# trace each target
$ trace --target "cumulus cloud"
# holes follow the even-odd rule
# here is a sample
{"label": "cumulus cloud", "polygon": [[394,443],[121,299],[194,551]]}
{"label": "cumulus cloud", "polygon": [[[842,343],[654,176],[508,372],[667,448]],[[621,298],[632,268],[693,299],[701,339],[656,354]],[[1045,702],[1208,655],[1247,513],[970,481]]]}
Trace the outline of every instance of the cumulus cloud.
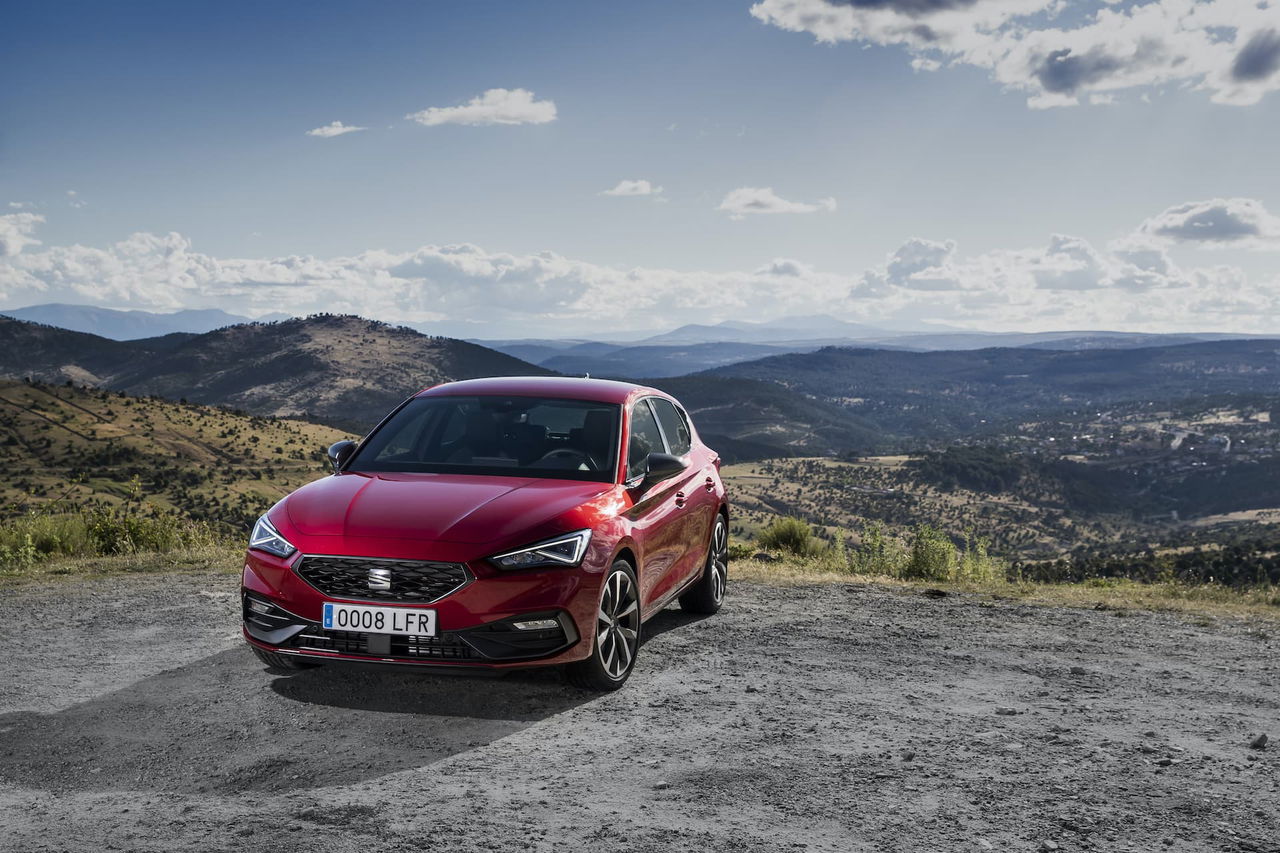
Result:
{"label": "cumulus cloud", "polygon": [[610,189],[602,191],[600,195],[611,196],[652,196],[661,194],[664,189],[660,186],[653,186],[650,181],[642,179],[635,180],[623,179],[617,185]]}
{"label": "cumulus cloud", "polygon": [[1176,205],[1145,221],[1138,230],[1139,234],[1152,238],[1219,248],[1242,248],[1280,250],[1280,218],[1270,214],[1259,200],[1245,198],[1222,198]]}
{"label": "cumulus cloud", "polygon": [[344,125],[341,121],[335,120],[329,124],[306,131],[306,135],[323,138],[330,138],[340,136],[345,134],[367,130],[366,127]]}
{"label": "cumulus cloud", "polygon": [[42,215],[28,213],[0,215],[0,257],[6,257],[19,254],[26,246],[39,245],[40,241],[31,236],[39,224],[45,221]]}
{"label": "cumulus cloud", "polygon": [[1013,250],[996,250],[960,259],[955,242],[911,238],[888,256],[884,264],[863,273],[850,292],[856,298],[886,298],[906,294],[916,299],[928,293],[931,298],[953,298],[961,305],[971,306],[1008,301],[1030,307],[1037,300],[1047,300],[1046,305],[1060,304],[1054,299],[1071,300],[1072,294],[1091,293],[1090,302],[1101,294],[1137,294],[1155,290],[1190,292],[1198,288],[1229,289],[1239,281],[1240,271],[1228,268],[1183,270],[1175,265],[1160,246],[1131,235],[1100,250],[1081,238],[1057,233],[1042,247]]}
{"label": "cumulus cloud", "polygon": [[742,187],[729,192],[716,209],[728,213],[732,219],[739,220],[748,215],[763,214],[808,213],[820,211],[833,211],[837,208],[835,198],[824,198],[812,203],[787,201],[778,196],[772,188]]}
{"label": "cumulus cloud", "polygon": [[517,335],[545,320],[567,334],[598,334],[611,328],[632,328],[637,316],[660,318],[694,312],[708,320],[764,320],[783,315],[825,312],[869,322],[924,318],[991,329],[1124,327],[1147,330],[1202,329],[1266,333],[1280,310],[1280,280],[1252,282],[1231,265],[1181,268],[1164,253],[1170,238],[1134,233],[1100,248],[1074,236],[1054,235],[1042,246],[967,254],[953,241],[912,238],[887,255],[883,263],[858,275],[826,272],[793,258],[776,258],[750,271],[675,270],[655,267],[617,268],[567,257],[554,252],[506,253],[469,244],[424,246],[404,252],[370,250],[347,256],[218,257],[197,251],[183,235],[141,233],[105,247],[39,245],[33,235],[43,218],[27,212],[0,216],[0,306],[14,306],[53,301],[156,310],[213,307],[250,316],[282,311],[293,314],[323,311],[354,313],[386,321],[425,324],[445,334]]}
{"label": "cumulus cloud", "polygon": [[1086,0],[1078,5],[1085,14],[1069,16],[1073,25],[1062,25],[1068,4],[1058,0],[762,0],[751,7],[751,15],[764,22],[792,32],[807,32],[823,43],[852,42],[901,47],[907,51],[916,70],[933,71],[955,63],[986,69],[997,84],[1026,93],[1030,107],[1041,108],[1111,102],[1110,93],[1170,84],[1205,89],[1216,103],[1251,105],[1280,86],[1280,4],[1266,0],[1153,0],[1123,5],[1105,0]]}
{"label": "cumulus cloud", "polygon": [[79,209],[85,207],[88,203],[79,197],[78,191],[72,190],[67,190],[66,194],[69,206],[75,209]]}
{"label": "cumulus cloud", "polygon": [[557,116],[556,106],[552,100],[536,100],[533,92],[523,89],[513,89],[493,88],[462,105],[449,107],[434,107],[406,115],[406,118],[427,126],[447,124],[478,125],[502,125],[541,124],[553,121]]}

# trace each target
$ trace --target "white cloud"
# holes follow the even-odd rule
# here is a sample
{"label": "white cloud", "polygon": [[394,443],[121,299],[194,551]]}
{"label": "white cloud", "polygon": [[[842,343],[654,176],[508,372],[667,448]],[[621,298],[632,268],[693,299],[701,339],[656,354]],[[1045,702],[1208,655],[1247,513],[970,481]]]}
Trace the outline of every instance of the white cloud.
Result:
{"label": "white cloud", "polygon": [[1178,267],[1164,251],[1170,240],[1138,232],[1100,248],[1074,236],[1054,235],[1043,246],[965,254],[954,241],[912,238],[874,268],[854,275],[825,272],[793,258],[776,258],[750,271],[677,270],[649,267],[623,269],[570,258],[548,251],[514,255],[470,245],[430,245],[403,252],[371,250],[340,257],[225,258],[200,253],[181,234],[138,234],[105,247],[39,245],[32,234],[43,219],[31,213],[0,216],[0,305],[13,306],[55,301],[152,310],[211,307],[251,316],[280,311],[295,314],[322,311],[353,313],[394,322],[427,323],[445,334],[519,335],[545,320],[565,334],[600,334],[603,330],[634,327],[636,317],[662,318],[694,312],[706,320],[764,320],[783,315],[825,312],[870,322],[890,322],[895,318],[928,319],[992,329],[1121,328],[1148,331],[1207,329],[1247,332],[1274,331],[1274,318],[1280,315],[1280,280],[1252,281],[1233,266]]}
{"label": "white cloud", "polygon": [[329,124],[306,131],[306,135],[323,138],[330,138],[340,136],[345,134],[367,130],[366,127],[344,125],[341,121],[335,120]]}
{"label": "white cloud", "polygon": [[69,206],[75,209],[81,209],[89,204],[79,197],[77,191],[73,190],[67,190],[66,194],[68,198],[68,202]]}
{"label": "white cloud", "polygon": [[1280,250],[1280,218],[1269,213],[1260,201],[1247,198],[1219,198],[1176,205],[1145,221],[1138,230],[1138,234],[1152,239],[1197,245],[1210,248],[1238,248]]}
{"label": "white cloud", "polygon": [[814,203],[796,202],[786,200],[779,197],[772,188],[742,187],[729,192],[716,209],[729,213],[731,219],[739,220],[748,215],[763,214],[806,213],[821,211],[833,211],[837,208],[835,198],[823,198]]}
{"label": "white cloud", "polygon": [[25,246],[40,245],[40,241],[31,236],[35,230],[37,225],[45,221],[43,216],[30,213],[20,213],[16,214],[0,215],[0,257],[6,257],[19,254]]}
{"label": "white cloud", "polygon": [[523,89],[509,89],[493,88],[459,106],[447,107],[434,107],[406,115],[406,118],[427,126],[447,124],[478,125],[509,125],[549,123],[557,118],[556,106],[552,100],[536,100],[533,92]]}
{"label": "white cloud", "polygon": [[[1111,104],[1113,92],[1167,85],[1188,86],[1209,92],[1215,102],[1249,106],[1280,87],[1280,4],[1270,0],[1152,0],[1122,5],[1094,0],[1069,5],[1063,0],[761,0],[751,7],[751,14],[763,22],[794,32],[808,32],[824,44],[850,41],[905,48],[917,70],[936,70],[946,64],[966,64],[987,70],[997,84],[1027,93],[1029,107],[1040,108],[1077,105],[1084,96],[1093,104]],[[1082,12],[1068,17],[1072,25],[1062,24],[1068,10]]]}
{"label": "white cloud", "polygon": [[625,179],[619,181],[617,185],[611,189],[602,191],[600,195],[611,196],[649,196],[662,194],[663,190],[661,186],[653,186],[650,181],[642,179],[634,180]]}

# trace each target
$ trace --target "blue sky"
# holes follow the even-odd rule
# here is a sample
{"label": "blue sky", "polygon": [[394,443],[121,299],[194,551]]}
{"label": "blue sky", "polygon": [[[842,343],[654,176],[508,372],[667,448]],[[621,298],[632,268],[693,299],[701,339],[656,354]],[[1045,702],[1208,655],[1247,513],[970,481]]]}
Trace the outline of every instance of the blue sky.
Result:
{"label": "blue sky", "polygon": [[[1280,14],[1247,0],[1070,3],[1055,16],[1041,0],[764,0],[664,3],[43,3],[10,9],[0,41],[0,221],[0,308],[57,300],[156,310],[211,306],[253,315],[275,311],[345,310],[470,334],[514,334],[532,319],[556,320],[566,334],[819,311],[901,327],[927,320],[977,328],[1260,329],[1276,320],[1280,112]],[[406,117],[431,108],[449,110],[498,89],[496,100],[554,104],[554,119],[493,124],[421,123]],[[660,194],[603,195],[622,181],[645,181]],[[1126,48],[1126,40],[1165,39],[1160,59]],[[306,134],[335,122],[365,129],[331,136]]]}

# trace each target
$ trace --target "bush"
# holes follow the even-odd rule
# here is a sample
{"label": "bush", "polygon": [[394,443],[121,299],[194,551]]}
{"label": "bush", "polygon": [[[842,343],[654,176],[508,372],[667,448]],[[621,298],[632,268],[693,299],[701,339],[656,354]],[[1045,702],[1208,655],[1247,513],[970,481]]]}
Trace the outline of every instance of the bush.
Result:
{"label": "bush", "polygon": [[0,522],[0,569],[17,570],[57,557],[104,556],[166,551],[212,544],[218,540],[210,525],[183,519],[170,513],[152,511],[146,507],[117,508],[101,506],[68,511],[52,506]]}
{"label": "bush", "polygon": [[906,562],[906,552],[902,544],[897,539],[887,535],[883,523],[878,521],[869,521],[863,527],[860,546],[850,554],[848,565],[849,570],[856,574],[878,575],[893,577],[899,577]]}
{"label": "bush", "polygon": [[964,551],[960,555],[955,580],[986,581],[1006,578],[1007,567],[1004,561],[990,556],[988,549],[988,539],[981,537],[975,537],[972,532],[966,534]]}
{"label": "bush", "polygon": [[901,574],[904,579],[932,580],[945,581],[953,579],[958,574],[959,562],[957,548],[945,534],[926,524],[921,524],[916,527],[909,555]]}
{"label": "bush", "polygon": [[763,549],[783,551],[796,556],[806,557],[814,556],[823,550],[823,545],[815,538],[809,525],[801,519],[789,517],[775,519],[757,535],[757,542]]}

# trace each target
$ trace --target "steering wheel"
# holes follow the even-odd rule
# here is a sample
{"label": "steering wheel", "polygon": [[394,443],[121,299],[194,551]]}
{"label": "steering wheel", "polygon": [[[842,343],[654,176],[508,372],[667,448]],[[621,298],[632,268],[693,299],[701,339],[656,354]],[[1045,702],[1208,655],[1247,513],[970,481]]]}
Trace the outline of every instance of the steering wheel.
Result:
{"label": "steering wheel", "polygon": [[543,455],[535,464],[538,464],[543,462],[565,460],[571,463],[586,464],[589,470],[595,470],[595,466],[591,458],[585,453],[575,449],[569,448],[558,448],[550,451]]}

